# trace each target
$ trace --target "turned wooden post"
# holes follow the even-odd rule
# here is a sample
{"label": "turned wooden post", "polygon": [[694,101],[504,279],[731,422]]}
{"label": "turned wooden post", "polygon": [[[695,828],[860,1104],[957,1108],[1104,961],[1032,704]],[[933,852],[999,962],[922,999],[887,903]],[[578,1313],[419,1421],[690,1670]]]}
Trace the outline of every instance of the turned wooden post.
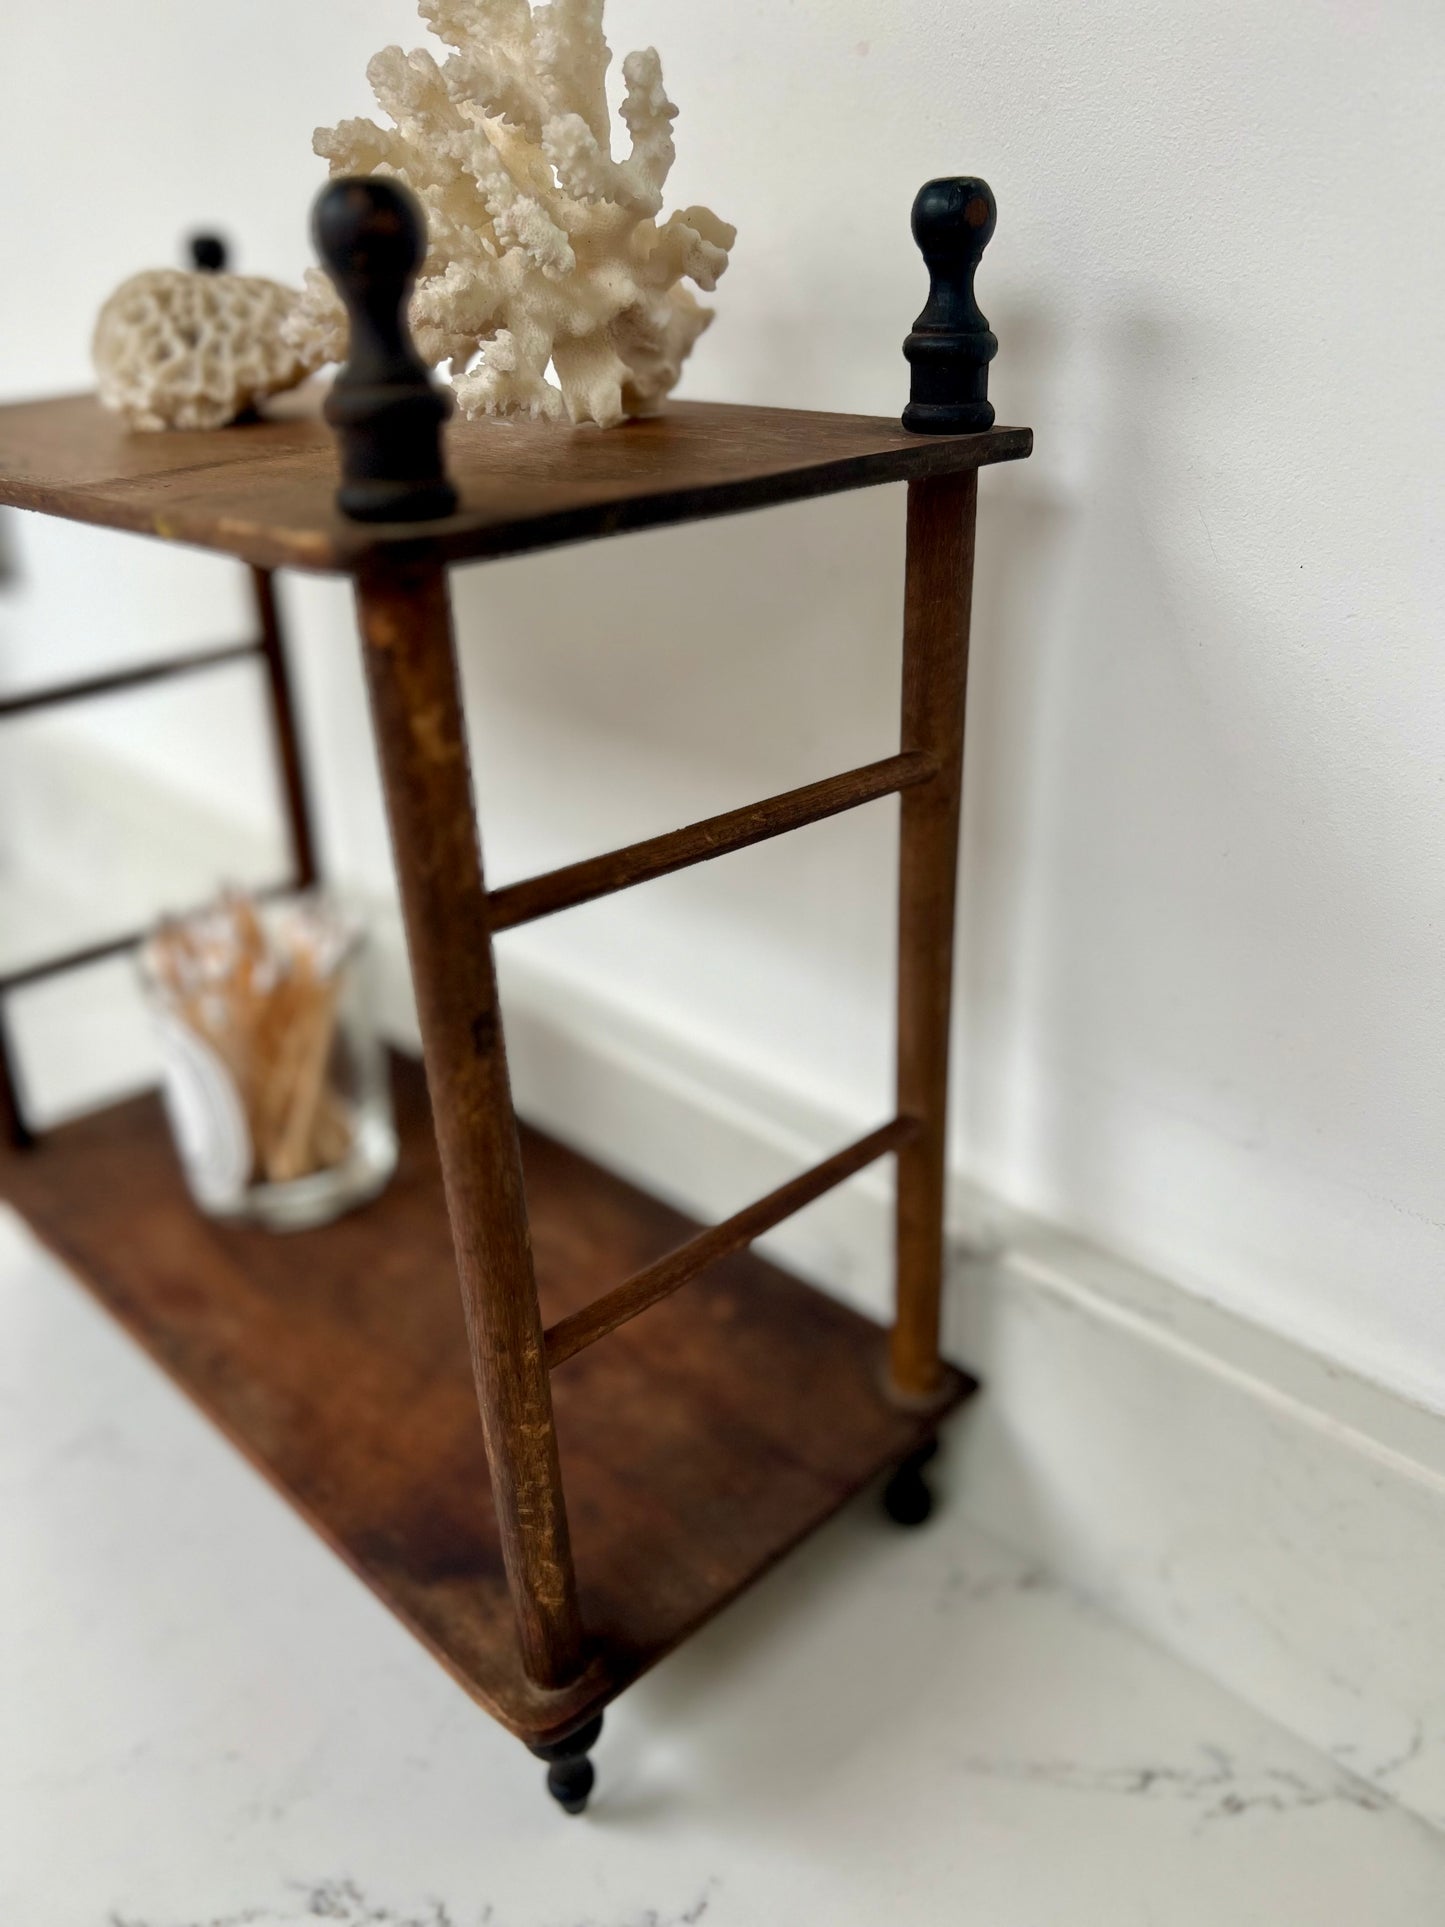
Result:
{"label": "turned wooden post", "polygon": [[[503,1035],[445,568],[434,560],[382,560],[362,568],[356,586],[366,671],[418,1009],[425,1063],[503,1554],[525,1670],[542,1687],[562,1686],[583,1668],[582,1640],[520,1156]],[[420,211],[407,192],[387,180],[333,182],[317,201],[317,244],[351,314],[351,351],[325,409],[343,447],[339,508],[356,519],[425,520],[449,513],[457,500],[442,470],[439,432],[450,402],[435,390],[407,332],[406,295],[425,247]]]}
{"label": "turned wooden post", "polygon": [[902,748],[930,754],[939,768],[933,781],[901,793],[898,966],[897,1110],[919,1122],[919,1133],[898,1152],[896,1224],[896,1317],[891,1346],[891,1389],[904,1404],[931,1404],[943,1385],[938,1342],[943,1271],[949,1051],[969,633],[977,489],[977,471],[909,484],[903,657]]}
{"label": "turned wooden post", "polygon": [[444,567],[422,561],[363,572],[356,585],[367,675],[418,1008],[425,1061],[501,1541],[526,1671],[541,1686],[559,1686],[581,1671],[582,1643],[516,1127],[509,1080]]}
{"label": "turned wooden post", "polygon": [[[939,770],[933,781],[901,796],[898,969],[897,1112],[919,1121],[919,1134],[899,1151],[896,1217],[896,1317],[891,1346],[891,1391],[902,1404],[929,1406],[944,1383],[938,1344],[943,1276],[949,1058],[958,859],[978,473],[971,472],[909,483],[901,750],[929,755]],[[996,225],[996,204],[987,183],[975,177],[951,177],[925,183],[915,200],[911,225],[930,275],[930,296],[903,348],[912,369],[912,392],[902,425],[918,434],[978,433],[992,427],[995,413],[987,395],[988,367],[999,346],[974,298],[974,273]]]}

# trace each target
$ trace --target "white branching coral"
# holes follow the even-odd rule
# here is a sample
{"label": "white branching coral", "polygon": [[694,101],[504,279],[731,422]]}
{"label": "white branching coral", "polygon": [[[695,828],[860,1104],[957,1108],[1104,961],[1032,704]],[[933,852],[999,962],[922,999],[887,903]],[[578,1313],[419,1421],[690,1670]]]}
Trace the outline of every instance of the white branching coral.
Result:
{"label": "white branching coral", "polygon": [[92,348],[102,402],[138,429],[215,428],[229,423],[267,397],[296,386],[323,363],[282,339],[282,325],[299,299],[295,291],[265,279],[227,274],[155,270],[132,276],[109,297],[98,317]]}
{"label": "white branching coral", "polygon": [[[611,54],[603,33],[603,0],[419,0],[420,15],[453,51],[440,65],[426,50],[386,49],[371,61],[367,76],[392,128],[359,118],[317,132],[314,145],[335,174],[384,174],[400,179],[423,202],[430,242],[410,309],[421,356],[432,364],[450,362],[458,404],[467,415],[518,414],[607,425],[658,410],[712,314],[682,282],[713,290],[737,232],[704,207],[688,207],[659,224],[664,188],[675,157],[670,103],[655,50],[632,53],[623,64],[625,95],[620,110],[632,142],[628,159],[614,160],[605,82]],[[287,337],[307,360],[345,358],[345,317],[329,281],[313,270]]]}

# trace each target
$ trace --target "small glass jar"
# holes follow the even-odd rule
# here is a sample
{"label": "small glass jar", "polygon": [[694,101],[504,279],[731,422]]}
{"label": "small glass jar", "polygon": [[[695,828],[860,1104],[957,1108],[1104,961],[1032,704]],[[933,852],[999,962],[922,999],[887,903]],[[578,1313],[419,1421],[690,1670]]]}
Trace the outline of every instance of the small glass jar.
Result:
{"label": "small glass jar", "polygon": [[317,892],[262,907],[238,894],[191,918],[167,923],[141,948],[139,969],[161,1048],[164,1099],[188,1187],[197,1206],[216,1218],[254,1222],[281,1232],[324,1224],[381,1192],[395,1168],[397,1153],[386,1058],[368,1011],[361,925]]}

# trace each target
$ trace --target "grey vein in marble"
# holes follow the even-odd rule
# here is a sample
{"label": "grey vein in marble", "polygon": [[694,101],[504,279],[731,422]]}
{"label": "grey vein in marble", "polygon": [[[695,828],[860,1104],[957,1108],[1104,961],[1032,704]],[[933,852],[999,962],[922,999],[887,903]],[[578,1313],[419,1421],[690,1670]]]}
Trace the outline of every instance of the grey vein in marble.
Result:
{"label": "grey vein in marble", "polygon": [[1199,1809],[1202,1821],[1218,1821],[1264,1810],[1284,1814],[1338,1803],[1371,1813],[1388,1810],[1391,1803],[1367,1783],[1342,1775],[1314,1778],[1276,1766],[1241,1768],[1222,1748],[1202,1743],[1197,1763],[1094,1766],[1059,1760],[964,1759],[959,1768],[971,1775],[1089,1793],[1132,1798],[1176,1800]]}
{"label": "grey vein in marble", "polygon": [[[161,1921],[111,1911],[105,1927],[307,1927],[318,1921],[338,1923],[338,1927],[509,1927],[489,1903],[472,1912],[456,1912],[440,1901],[429,1901],[419,1909],[398,1910],[387,1904],[375,1902],[349,1877],[297,1884],[294,1898],[272,1907],[257,1906],[203,1920]],[[565,1927],[698,1927],[708,1915],[717,1881],[710,1881],[695,1902],[680,1911],[664,1913],[650,1907],[623,1917],[588,1915],[582,1918],[568,1917]],[[554,1927],[565,1926],[559,1918]]]}

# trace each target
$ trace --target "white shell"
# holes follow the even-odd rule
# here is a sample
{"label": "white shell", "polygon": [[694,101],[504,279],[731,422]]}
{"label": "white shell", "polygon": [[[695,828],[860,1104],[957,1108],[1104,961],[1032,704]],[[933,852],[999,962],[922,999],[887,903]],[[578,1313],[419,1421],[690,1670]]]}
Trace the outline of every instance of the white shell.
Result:
{"label": "white shell", "polygon": [[295,292],[269,280],[226,274],[157,270],[137,274],[119,287],[100,311],[92,347],[102,404],[124,415],[132,427],[149,430],[172,428],[203,429],[222,427],[266,397],[296,386],[321,364],[282,338],[282,324],[299,299]]}
{"label": "white shell", "polygon": [[[391,128],[358,118],[317,132],[314,145],[336,174],[382,174],[401,179],[425,206],[431,246],[411,304],[411,324],[424,360],[451,363],[458,403],[466,415],[517,414],[608,425],[658,409],[712,315],[681,283],[686,277],[710,291],[725,268],[736,231],[705,208],[692,207],[657,223],[674,154],[671,123],[677,112],[664,91],[660,62],[654,49],[627,56],[622,114],[632,141],[628,159],[613,160],[605,78],[611,55],[602,30],[603,0],[556,0],[533,9],[528,0],[419,0],[422,17],[455,52],[440,66],[429,52],[387,48],[370,62],[368,77]],[[345,316],[329,280],[313,270],[286,334],[308,365],[345,357]]]}

